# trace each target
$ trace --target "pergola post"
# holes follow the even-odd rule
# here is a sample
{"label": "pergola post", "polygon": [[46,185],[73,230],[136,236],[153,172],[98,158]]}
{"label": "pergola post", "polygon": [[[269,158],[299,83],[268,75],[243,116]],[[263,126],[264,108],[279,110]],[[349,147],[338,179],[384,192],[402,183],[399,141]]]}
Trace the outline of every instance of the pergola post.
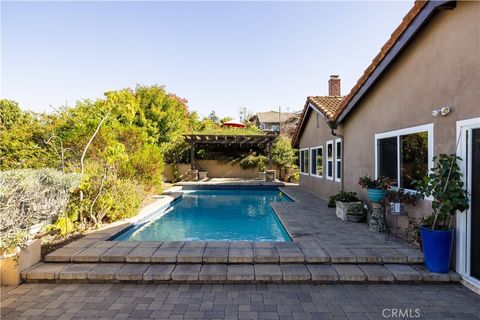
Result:
{"label": "pergola post", "polygon": [[191,170],[196,170],[195,151],[196,144],[194,143],[192,143],[191,146]]}
{"label": "pergola post", "polygon": [[268,148],[269,164],[269,170],[272,170],[273,166],[272,151],[272,144],[270,141],[268,144]]}

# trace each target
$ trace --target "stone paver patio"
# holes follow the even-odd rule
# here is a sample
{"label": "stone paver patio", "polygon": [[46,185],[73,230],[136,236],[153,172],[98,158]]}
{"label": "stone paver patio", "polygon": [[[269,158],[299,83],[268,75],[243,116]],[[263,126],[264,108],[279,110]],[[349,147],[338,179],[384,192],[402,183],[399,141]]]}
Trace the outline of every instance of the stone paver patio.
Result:
{"label": "stone paver patio", "polygon": [[[296,187],[287,186],[280,189],[292,198],[294,202],[272,203],[273,208],[292,238],[293,242],[261,242],[239,241],[228,242],[210,241],[143,241],[112,241],[108,239],[135,221],[130,221],[93,233],[46,256],[45,263],[38,264],[22,273],[23,279],[30,282],[46,281],[51,282],[161,282],[216,283],[237,282],[256,283],[303,282],[308,283],[359,282],[456,282],[461,280],[457,273],[441,274],[430,273],[421,265],[423,257],[419,249],[401,240],[393,239],[386,240],[385,235],[369,231],[367,225],[342,221],[336,217],[334,209],[327,207],[326,201]],[[181,195],[177,189],[158,201],[163,207]],[[148,210],[144,210],[143,219],[149,218]],[[202,187],[210,187],[209,183]]]}
{"label": "stone paver patio", "polygon": [[399,310],[412,316],[411,319],[436,319],[448,320],[458,319],[471,320],[480,319],[480,296],[459,285],[417,285],[413,284],[393,285],[384,285],[348,284],[344,285],[280,284],[218,284],[214,285],[162,284],[135,285],[131,284],[24,284],[16,288],[8,287],[2,288],[1,301],[1,319],[163,319],[167,320],[186,319],[290,319],[296,320],[307,319],[340,320],[367,319],[407,319],[407,317],[392,317],[392,311],[399,315]]}

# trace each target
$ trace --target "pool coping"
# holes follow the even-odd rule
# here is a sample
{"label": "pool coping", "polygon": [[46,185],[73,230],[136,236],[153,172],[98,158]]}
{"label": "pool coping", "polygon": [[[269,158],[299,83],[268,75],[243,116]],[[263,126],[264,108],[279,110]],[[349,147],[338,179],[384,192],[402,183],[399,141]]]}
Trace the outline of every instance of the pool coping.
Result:
{"label": "pool coping", "polygon": [[45,262],[79,262],[90,263],[105,262],[158,263],[203,263],[207,264],[222,263],[244,264],[263,263],[380,263],[423,263],[423,257],[415,249],[397,250],[395,255],[387,254],[383,251],[371,249],[369,253],[353,253],[344,248],[326,248],[312,240],[312,235],[298,232],[298,226],[290,225],[288,219],[291,214],[286,204],[298,203],[302,199],[296,197],[295,191],[290,192],[289,188],[279,187],[281,191],[293,201],[288,203],[272,202],[272,209],[292,241],[270,241],[261,242],[243,241],[127,241],[111,239],[148,219],[167,207],[182,196],[182,186],[175,186],[164,193],[161,198],[141,209],[137,216],[108,225],[85,236],[51,253],[45,257]]}

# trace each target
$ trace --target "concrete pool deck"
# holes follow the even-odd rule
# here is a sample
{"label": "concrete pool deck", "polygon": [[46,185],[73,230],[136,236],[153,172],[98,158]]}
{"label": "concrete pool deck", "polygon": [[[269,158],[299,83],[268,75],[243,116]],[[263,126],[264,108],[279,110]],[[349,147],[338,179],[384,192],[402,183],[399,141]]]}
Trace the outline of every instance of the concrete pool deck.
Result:
{"label": "concrete pool deck", "polygon": [[[24,271],[23,278],[28,281],[148,281],[211,282],[288,282],[311,281],[315,282],[356,281],[386,282],[403,281],[460,281],[457,273],[435,274],[427,271],[422,267],[423,256],[417,248],[399,239],[386,240],[385,235],[369,231],[366,225],[342,221],[337,218],[333,209],[327,207],[327,202],[294,186],[280,187],[295,202],[285,203],[273,203],[272,206],[292,238],[293,242],[257,242],[243,241],[229,242],[207,241],[172,241],[168,242],[154,241],[107,241],[110,237],[136,223],[133,219],[93,233],[47,255],[44,262]],[[148,217],[148,211],[163,207],[180,196],[178,188],[153,204],[136,217],[137,221]]]}

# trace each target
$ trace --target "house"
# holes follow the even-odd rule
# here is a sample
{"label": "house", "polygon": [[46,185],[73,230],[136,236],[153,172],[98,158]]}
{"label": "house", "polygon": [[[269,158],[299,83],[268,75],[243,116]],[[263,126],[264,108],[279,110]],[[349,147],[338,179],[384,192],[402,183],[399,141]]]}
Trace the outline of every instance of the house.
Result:
{"label": "house", "polygon": [[260,112],[250,117],[249,121],[254,124],[264,132],[282,132],[289,131],[288,128],[295,128],[297,123],[299,114],[298,113],[284,112],[269,111],[267,112]]}
{"label": "house", "polygon": [[302,115],[293,138],[294,144],[299,147],[300,181],[300,185],[312,191],[325,198],[337,193],[341,190],[341,170],[334,169],[341,164],[341,146],[342,142],[341,137],[333,133],[329,124],[333,122],[335,113],[339,110],[343,98],[341,95],[341,80],[338,75],[332,75],[328,82],[328,96],[311,96],[307,98]]}
{"label": "house", "polygon": [[[320,107],[308,99],[294,138],[294,144],[300,148],[301,169],[300,186],[326,198],[341,189],[357,192],[366,199],[366,194],[358,184],[358,177],[365,175],[390,177],[395,186],[409,190],[413,189],[412,180],[426,174],[433,166],[433,156],[441,153],[456,154],[464,160],[459,161],[470,197],[470,209],[456,215],[456,233],[455,268],[468,283],[480,287],[480,27],[480,2],[424,1],[415,4],[376,56],[347,96],[332,108]],[[430,200],[423,200],[414,207],[408,208],[410,217],[419,218],[431,213]],[[400,228],[405,229],[409,220],[404,217],[398,219]],[[323,123],[318,123],[318,117],[323,117]]]}

